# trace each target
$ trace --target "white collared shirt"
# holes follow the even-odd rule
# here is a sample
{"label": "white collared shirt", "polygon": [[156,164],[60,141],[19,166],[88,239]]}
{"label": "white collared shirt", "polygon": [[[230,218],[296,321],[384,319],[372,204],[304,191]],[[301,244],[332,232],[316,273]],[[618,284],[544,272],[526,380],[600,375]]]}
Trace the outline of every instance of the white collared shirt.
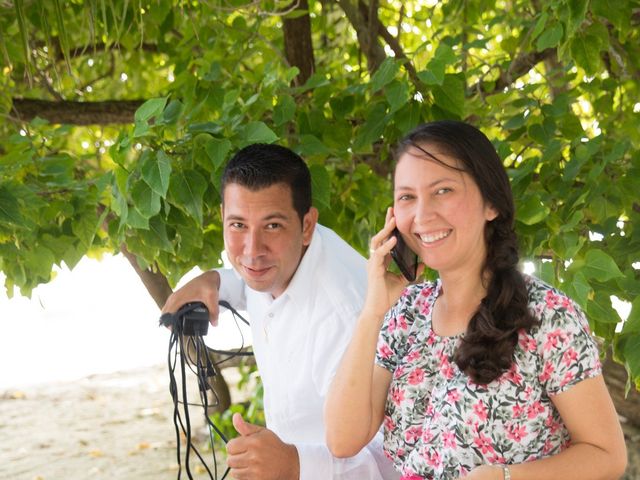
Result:
{"label": "white collared shirt", "polygon": [[356,456],[345,459],[338,459],[332,456],[326,446],[323,413],[324,400],[343,353],[350,339],[363,303],[366,291],[366,260],[329,228],[317,225],[311,242],[286,290],[276,300],[269,294],[250,289],[232,269],[217,270],[221,276],[220,299],[226,300],[237,309],[248,311],[251,327],[255,357],[264,388],[264,406],[267,426],[285,442],[296,445],[300,460],[300,480],[368,480],[395,479],[399,477],[382,451],[382,437],[379,433],[371,443]]}

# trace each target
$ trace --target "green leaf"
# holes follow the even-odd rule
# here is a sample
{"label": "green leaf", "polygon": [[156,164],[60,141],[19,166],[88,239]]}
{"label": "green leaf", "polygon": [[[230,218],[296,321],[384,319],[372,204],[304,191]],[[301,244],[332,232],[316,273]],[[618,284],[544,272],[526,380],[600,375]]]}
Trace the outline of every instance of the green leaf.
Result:
{"label": "green leaf", "polygon": [[590,249],[585,256],[585,263],[582,271],[587,279],[593,278],[599,281],[603,282],[624,276],[613,259],[606,253],[599,249]]}
{"label": "green leaf", "polygon": [[300,143],[298,148],[300,155],[304,157],[308,156],[319,155],[327,155],[331,153],[331,150],[314,135],[305,134],[300,137]]}
{"label": "green leaf", "polygon": [[531,34],[531,39],[534,40],[541,34],[545,27],[549,16],[548,15],[547,11],[543,11],[538,18],[538,19]]}
{"label": "green leaf", "polygon": [[241,130],[240,135],[244,146],[255,143],[274,143],[279,137],[266,125],[260,121],[254,121],[249,123]]}
{"label": "green leaf", "polygon": [[[173,254],[174,250],[173,245],[169,239],[167,233],[166,223],[158,216],[157,216],[150,219],[149,224],[149,231],[152,239],[151,246],[155,247]],[[150,239],[148,235],[146,239]]]}
{"label": "green leaf", "polygon": [[516,215],[517,220],[526,225],[534,225],[544,220],[548,215],[550,210],[547,206],[543,204],[538,195],[529,195],[518,204]]}
{"label": "green leaf", "polygon": [[313,200],[315,205],[319,208],[323,208],[330,209],[331,190],[331,182],[329,174],[325,166],[316,164],[314,164],[309,167],[311,175],[312,183]]}
{"label": "green leaf", "polygon": [[203,202],[204,194],[207,188],[207,181],[201,174],[194,170],[189,170],[184,172],[177,172],[172,178],[169,188],[169,192],[174,204],[193,217],[200,227],[203,223]]}
{"label": "green leaf", "polygon": [[584,308],[587,306],[589,296],[592,292],[592,288],[582,272],[577,272],[569,283],[564,284],[564,288],[568,296],[569,296]]}
{"label": "green leaf", "polygon": [[4,224],[18,226],[22,226],[23,220],[20,210],[18,201],[8,188],[3,185],[0,185],[0,224]]}
{"label": "green leaf", "polygon": [[461,74],[446,74],[444,81],[442,86],[434,86],[433,91],[434,100],[435,104],[461,118],[464,110],[465,94],[465,85],[464,76]]}
{"label": "green leaf", "polygon": [[577,35],[571,42],[570,49],[571,55],[577,65],[583,68],[586,74],[591,76],[596,74],[600,70],[601,62],[599,53],[600,51],[600,39],[594,35],[589,34],[585,35]]}
{"label": "green leaf", "polygon": [[224,163],[226,159],[228,154],[232,148],[232,145],[230,141],[226,139],[220,139],[212,138],[207,141],[205,146],[205,150],[215,169],[218,170]]}
{"label": "green leaf", "polygon": [[445,43],[439,43],[433,58],[429,62],[425,70],[418,72],[418,78],[427,85],[442,85],[444,81],[446,67],[455,63],[457,58],[453,49]]}
{"label": "green leaf", "polygon": [[637,389],[640,390],[640,335],[635,336],[630,336],[625,338],[621,348],[623,354],[625,359],[625,363],[630,374],[631,378],[635,379],[635,384]]}
{"label": "green leaf", "polygon": [[151,98],[145,102],[139,107],[135,113],[134,117],[135,123],[141,123],[146,122],[153,117],[159,116],[162,112],[167,102],[168,97]]}
{"label": "green leaf", "polygon": [[629,315],[625,322],[621,334],[640,334],[640,297],[636,297],[633,301]]}
{"label": "green leaf", "polygon": [[277,105],[275,106],[274,111],[273,118],[275,126],[279,126],[285,124],[293,119],[295,114],[296,106],[294,99],[289,95],[283,95],[279,100]]}
{"label": "green leaf", "polygon": [[369,109],[365,122],[358,130],[353,145],[353,149],[357,152],[370,151],[374,142],[380,139],[387,121],[386,109],[385,105],[381,103],[376,103],[373,107]]}
{"label": "green leaf", "polygon": [[160,197],[165,198],[168,189],[171,170],[171,160],[165,152],[161,150],[158,150],[155,155],[151,154],[144,157],[144,159],[141,170],[143,178],[152,191],[156,193]]}
{"label": "green leaf", "polygon": [[370,82],[372,91],[375,92],[379,90],[389,83],[394,79],[400,68],[401,62],[391,57],[387,57],[382,63],[373,75]]}
{"label": "green leaf", "polygon": [[557,46],[563,38],[564,30],[562,25],[560,22],[556,22],[550,26],[552,27],[547,28],[538,38],[536,42],[536,47],[538,51],[542,51],[548,48],[552,48]]}
{"label": "green leaf", "polygon": [[390,107],[390,113],[394,113],[407,103],[409,101],[410,97],[409,87],[407,83],[402,81],[394,80],[385,88],[385,96]]}
{"label": "green leaf", "polygon": [[160,194],[156,192],[145,182],[136,182],[131,190],[132,201],[134,206],[143,217],[150,218],[158,214],[161,208]]}

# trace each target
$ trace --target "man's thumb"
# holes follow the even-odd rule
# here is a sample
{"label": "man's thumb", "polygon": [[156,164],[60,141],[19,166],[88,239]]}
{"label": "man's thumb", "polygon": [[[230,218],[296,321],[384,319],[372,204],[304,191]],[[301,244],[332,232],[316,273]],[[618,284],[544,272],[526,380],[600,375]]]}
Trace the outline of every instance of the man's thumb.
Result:
{"label": "man's thumb", "polygon": [[258,432],[263,429],[263,427],[246,422],[239,413],[235,413],[232,418],[233,424],[236,430],[240,435],[245,436],[251,435]]}

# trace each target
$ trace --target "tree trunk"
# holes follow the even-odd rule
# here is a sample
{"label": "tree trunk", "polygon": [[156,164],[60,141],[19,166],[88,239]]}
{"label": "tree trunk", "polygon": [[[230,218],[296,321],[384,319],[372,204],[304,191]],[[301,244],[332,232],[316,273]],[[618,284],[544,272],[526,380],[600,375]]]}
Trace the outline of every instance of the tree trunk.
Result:
{"label": "tree trunk", "polygon": [[45,100],[12,98],[12,114],[20,120],[27,122],[37,117],[47,120],[53,124],[86,125],[129,124],[134,123],[134,113],[145,100],[114,100],[94,102],[62,101],[51,101]]}
{"label": "tree trunk", "polygon": [[[139,266],[135,255],[128,251],[125,245],[121,245],[121,251],[140,278],[159,308],[162,308],[172,291],[167,279],[161,273],[152,271],[148,269],[143,269]],[[208,353],[214,366],[214,374],[210,381],[214,391],[209,393],[210,407],[207,413],[224,412],[231,406],[231,399],[229,387],[220,370],[217,364],[220,360],[217,354]],[[192,357],[196,353],[190,351],[186,354]]]}
{"label": "tree trunk", "polygon": [[627,379],[627,372],[623,366],[615,362],[608,355],[603,364],[603,375],[614,404],[619,415],[623,417],[630,424],[637,428],[640,428],[640,394],[633,385],[625,399],[625,391]]}
{"label": "tree trunk", "polygon": [[303,85],[315,71],[315,61],[311,33],[311,24],[310,17],[308,13],[308,0],[296,0],[286,9],[288,10],[297,5],[296,10],[306,10],[307,14],[294,18],[283,18],[283,25],[285,56],[290,66],[294,66],[298,68],[299,72],[293,83],[297,86]]}

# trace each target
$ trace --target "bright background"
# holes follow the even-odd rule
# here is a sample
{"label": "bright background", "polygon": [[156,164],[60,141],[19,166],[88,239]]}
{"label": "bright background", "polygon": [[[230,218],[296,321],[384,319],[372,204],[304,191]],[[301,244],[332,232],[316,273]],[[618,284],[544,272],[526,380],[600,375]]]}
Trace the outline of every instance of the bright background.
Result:
{"label": "bright background", "polygon": [[[101,261],[84,257],[71,272],[66,268],[58,269],[55,280],[34,289],[31,300],[16,293],[12,299],[8,299],[4,287],[4,275],[0,274],[0,390],[53,381],[72,380],[98,373],[107,373],[166,363],[169,337],[169,331],[158,326],[160,311],[126,259],[120,255],[115,256],[105,255]],[[210,328],[206,343],[214,348],[228,348],[239,345],[241,340],[234,322],[222,318],[217,329]],[[200,272],[194,269],[179,285]],[[250,341],[250,333],[244,328],[245,342]]]}

